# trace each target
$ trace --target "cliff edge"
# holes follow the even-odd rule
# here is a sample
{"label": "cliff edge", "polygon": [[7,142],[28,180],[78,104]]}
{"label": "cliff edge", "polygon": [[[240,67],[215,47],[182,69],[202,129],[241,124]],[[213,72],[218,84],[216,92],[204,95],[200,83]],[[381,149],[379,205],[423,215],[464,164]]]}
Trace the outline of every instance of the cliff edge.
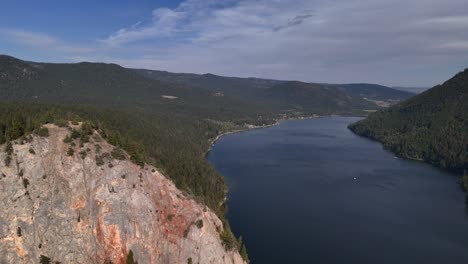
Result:
{"label": "cliff edge", "polygon": [[146,165],[142,168],[130,161],[128,155],[104,141],[95,130],[85,143],[69,138],[70,129],[47,124],[48,137],[32,135],[24,139],[13,141],[11,146],[0,146],[0,199],[1,203],[0,220],[0,263],[40,263],[54,262],[67,263],[127,263],[128,258],[141,263],[245,263],[236,251],[226,251],[220,238],[223,226],[219,218],[205,206],[198,203],[177,189],[173,183],[152,166]]}

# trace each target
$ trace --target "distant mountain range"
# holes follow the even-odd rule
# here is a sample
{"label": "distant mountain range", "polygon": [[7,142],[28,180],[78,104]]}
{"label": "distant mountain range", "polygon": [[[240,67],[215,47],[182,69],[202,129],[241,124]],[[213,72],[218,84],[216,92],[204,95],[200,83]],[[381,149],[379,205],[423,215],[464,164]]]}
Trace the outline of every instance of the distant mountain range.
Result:
{"label": "distant mountain range", "polygon": [[[207,114],[214,108],[227,110],[225,106],[229,105],[229,111],[252,109],[291,115],[347,113],[364,113],[369,110],[376,110],[406,99],[414,94],[374,84],[323,84],[250,78],[223,77],[211,74],[182,74],[160,71],[127,69],[115,64],[93,63],[59,64],[29,62],[6,56],[0,56],[0,100],[16,100],[76,103],[96,103],[108,105],[132,106],[137,103],[141,107],[155,106],[172,108],[176,112],[189,108],[196,113],[203,111]],[[178,99],[168,102],[169,98]]]}
{"label": "distant mountain range", "polygon": [[74,116],[95,124],[109,135],[109,141],[132,154],[135,160],[152,164],[163,169],[178,187],[196,196],[218,212],[220,202],[224,199],[226,187],[223,178],[212,169],[204,157],[211,140],[221,133],[257,125],[272,124],[280,118],[300,117],[314,115],[344,114],[363,115],[411,97],[413,94],[373,84],[322,84],[249,78],[224,77],[213,75],[179,74],[160,71],[128,69],[115,64],[93,63],[41,63],[20,60],[10,56],[0,55],[0,144],[29,132],[42,123],[56,121],[62,123]]}
{"label": "distant mountain range", "polygon": [[[8,156],[2,161],[6,168],[11,161],[12,148],[7,147],[26,141],[31,133],[38,132],[44,123],[54,123],[60,126],[83,122],[97,131],[111,144],[126,151],[133,163],[138,165],[151,164],[172,180],[176,186],[186,194],[212,209],[220,218],[222,226],[218,232],[223,245],[229,250],[246,250],[232,233],[225,215],[226,210],[225,203],[228,189],[223,177],[212,168],[204,157],[213,139],[225,132],[246,129],[257,126],[274,124],[278,119],[319,115],[341,114],[346,115],[366,115],[410,98],[414,94],[374,84],[324,84],[249,78],[237,78],[212,75],[180,74],[158,71],[128,69],[115,64],[93,63],[40,63],[21,60],[0,54],[0,141]],[[89,142],[89,135],[74,133],[83,144],[73,146],[82,155],[88,153],[83,142]],[[171,225],[172,215],[163,218]],[[92,158],[99,162],[99,158],[95,154]],[[185,231],[178,228],[181,237]]]}
{"label": "distant mountain range", "polygon": [[390,88],[392,88],[398,90],[400,90],[410,92],[416,94],[422,93],[423,92],[431,88],[429,87],[406,87],[394,86]]}
{"label": "distant mountain range", "polygon": [[229,96],[236,97],[246,102],[259,103],[263,103],[269,105],[273,105],[277,108],[286,111],[326,112],[330,113],[336,111],[342,112],[360,110],[374,110],[391,105],[411,97],[414,93],[399,90],[375,84],[331,84],[311,83],[295,81],[287,81],[253,78],[224,77],[211,74],[202,74],[172,73],[164,71],[137,69],[135,71],[146,77],[156,80],[177,84],[182,84],[209,90],[220,96]]}

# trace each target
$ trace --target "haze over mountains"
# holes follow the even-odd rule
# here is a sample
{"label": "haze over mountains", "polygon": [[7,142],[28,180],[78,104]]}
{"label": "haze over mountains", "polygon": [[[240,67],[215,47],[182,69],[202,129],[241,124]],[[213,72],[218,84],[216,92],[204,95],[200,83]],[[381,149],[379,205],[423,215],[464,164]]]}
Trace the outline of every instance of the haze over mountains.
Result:
{"label": "haze over mountains", "polygon": [[431,88],[429,87],[406,87],[392,86],[393,90],[394,89],[405,91],[411,92],[417,94],[421,93]]}

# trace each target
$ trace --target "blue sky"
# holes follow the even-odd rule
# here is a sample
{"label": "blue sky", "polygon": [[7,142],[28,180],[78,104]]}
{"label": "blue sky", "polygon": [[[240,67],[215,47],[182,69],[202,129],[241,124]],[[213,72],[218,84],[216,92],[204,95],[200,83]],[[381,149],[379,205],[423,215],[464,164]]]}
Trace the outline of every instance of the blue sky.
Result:
{"label": "blue sky", "polygon": [[55,62],[99,61],[117,63],[127,67],[158,69],[179,72],[212,73],[231,76],[249,76],[317,82],[370,82],[388,85],[415,86],[431,86],[440,83],[468,66],[468,6],[464,0],[337,0],[240,0],[122,1],[116,0],[32,1],[2,1],[0,12],[0,52],[28,60]]}

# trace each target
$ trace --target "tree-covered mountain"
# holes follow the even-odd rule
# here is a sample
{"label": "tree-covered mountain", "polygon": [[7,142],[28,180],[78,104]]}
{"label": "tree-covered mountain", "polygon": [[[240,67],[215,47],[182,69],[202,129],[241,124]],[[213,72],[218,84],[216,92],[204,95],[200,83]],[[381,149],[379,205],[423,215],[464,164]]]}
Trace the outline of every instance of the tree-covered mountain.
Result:
{"label": "tree-covered mountain", "polygon": [[259,97],[263,98],[271,104],[275,104],[281,109],[287,111],[292,109],[298,111],[308,112],[321,114],[324,113],[352,113],[357,110],[372,109],[379,109],[374,103],[362,99],[357,96],[351,96],[346,93],[343,93],[340,89],[333,85],[327,86],[327,85],[307,83],[295,81],[291,81],[289,82],[283,82],[270,88],[259,91]]}
{"label": "tree-covered mountain", "polygon": [[156,80],[168,82],[175,84],[182,84],[189,85],[195,88],[207,89],[219,95],[225,95],[239,98],[244,101],[271,106],[277,111],[302,112],[312,111],[326,113],[347,111],[366,110],[373,110],[402,101],[414,95],[413,93],[402,91],[379,85],[371,84],[330,84],[310,83],[295,81],[287,81],[253,78],[226,77],[209,74],[197,75],[199,74],[172,73],[164,71],[146,70],[137,69],[135,71],[142,75]]}
{"label": "tree-covered mountain", "polygon": [[192,87],[206,89],[215,92],[220,92],[226,95],[243,97],[257,94],[259,90],[267,89],[283,82],[283,81],[272,80],[256,78],[249,78],[227,77],[210,74],[203,74],[203,75],[187,73],[174,73],[163,71],[137,69],[136,72],[142,75],[152,79],[174,83],[184,84],[192,86]]}
{"label": "tree-covered mountain", "polygon": [[[252,78],[231,78],[212,75],[200,75],[164,73],[165,78],[150,76],[152,71],[128,69],[115,64],[93,63],[41,63],[25,61],[8,56],[0,56],[0,144],[4,144],[33,132],[45,123],[63,124],[66,120],[87,121],[111,143],[126,150],[135,162],[141,164],[145,162],[157,166],[180,188],[214,210],[223,218],[224,204],[227,188],[223,178],[206,162],[205,155],[212,139],[224,132],[253,125],[272,124],[279,118],[320,114],[363,114],[368,109],[381,109],[372,102],[346,92],[333,85],[314,84],[268,80]],[[227,231],[225,238],[227,244],[235,244]]]}
{"label": "tree-covered mountain", "polygon": [[382,142],[385,147],[406,158],[423,160],[444,168],[459,172],[468,171],[468,68],[441,85],[435,87],[400,104],[391,107],[385,110],[371,114],[365,119],[353,124],[349,128],[356,133]]}
{"label": "tree-covered mountain", "polygon": [[161,167],[175,182],[177,186],[198,197],[214,208],[223,199],[226,191],[223,179],[208,164],[204,158],[210,140],[225,131],[241,128],[247,124],[259,125],[270,124],[280,117],[316,114],[338,114],[361,113],[369,109],[380,109],[376,105],[333,85],[314,84],[249,78],[232,78],[213,75],[177,74],[153,71],[127,69],[115,64],[93,63],[78,63],[74,64],[29,62],[2,55],[0,59],[0,104],[2,118],[0,122],[0,143],[11,140],[35,129],[40,123],[77,117],[88,120],[105,131],[111,143],[121,146],[140,160]]}

